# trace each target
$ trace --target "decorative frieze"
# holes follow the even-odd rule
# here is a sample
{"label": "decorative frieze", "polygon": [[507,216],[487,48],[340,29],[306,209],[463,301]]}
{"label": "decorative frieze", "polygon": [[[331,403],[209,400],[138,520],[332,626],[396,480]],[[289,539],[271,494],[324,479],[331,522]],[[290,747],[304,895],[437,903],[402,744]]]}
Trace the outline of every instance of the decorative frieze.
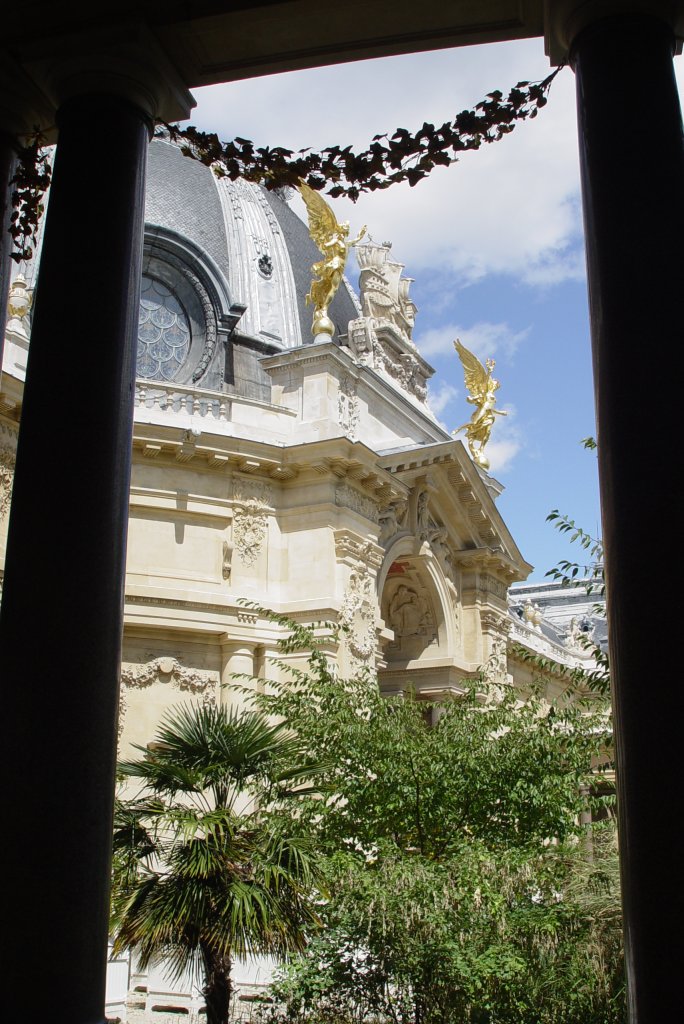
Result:
{"label": "decorative frieze", "polygon": [[479,590],[486,592],[491,593],[503,601],[507,601],[508,591],[508,585],[495,577],[488,574],[481,574],[479,580]]}
{"label": "decorative frieze", "polygon": [[379,510],[377,501],[361,493],[346,483],[338,486],[335,491],[335,501],[336,505],[350,509],[377,525],[379,518]]}

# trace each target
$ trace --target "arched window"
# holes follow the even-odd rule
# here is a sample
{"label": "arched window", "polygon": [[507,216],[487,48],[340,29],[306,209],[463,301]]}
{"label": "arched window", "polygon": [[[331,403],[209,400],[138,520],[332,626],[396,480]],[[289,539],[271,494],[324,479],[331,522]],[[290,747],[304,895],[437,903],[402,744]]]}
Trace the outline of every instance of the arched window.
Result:
{"label": "arched window", "polygon": [[142,275],[137,356],[137,377],[170,381],[175,379],[187,358],[190,347],[191,333],[188,315],[175,293],[163,282],[150,276]]}

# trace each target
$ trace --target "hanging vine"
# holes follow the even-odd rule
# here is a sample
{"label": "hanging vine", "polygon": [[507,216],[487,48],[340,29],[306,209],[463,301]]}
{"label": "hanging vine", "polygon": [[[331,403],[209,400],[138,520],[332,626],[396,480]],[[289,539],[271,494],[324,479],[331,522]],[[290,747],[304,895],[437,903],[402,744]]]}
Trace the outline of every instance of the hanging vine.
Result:
{"label": "hanging vine", "polygon": [[317,153],[307,149],[296,152],[280,147],[255,147],[253,142],[238,137],[223,144],[216,134],[201,132],[196,128],[165,124],[161,130],[179,143],[184,154],[212,167],[217,175],[235,179],[239,177],[265,185],[269,189],[296,185],[303,178],[311,188],[319,191],[326,188],[331,197],[345,196],[355,201],[361,193],[385,189],[396,183],[407,181],[412,187],[426,177],[438,166],[447,166],[457,161],[459,153],[480,148],[482,144],[498,141],[513,130],[516,123],[534,117],[547,102],[549,88],[561,68],[559,67],[541,82],[520,82],[504,97],[501,91],[494,91],[472,109],[463,111],[439,127],[426,123],[414,134],[400,127],[391,135],[376,135],[366,150],[356,154],[351,147],[330,146]]}
{"label": "hanging vine", "polygon": [[[302,178],[316,191],[325,190],[333,198],[345,196],[355,202],[362,193],[385,189],[402,181],[414,186],[439,166],[448,166],[457,161],[459,154],[499,140],[512,131],[518,122],[534,118],[546,103],[550,87],[561,66],[540,82],[520,81],[505,97],[499,89],[490,93],[471,110],[464,110],[438,128],[427,122],[415,133],[399,127],[394,133],[374,136],[368,148],[358,154],[349,146],[334,145],[315,152],[308,148],[296,152],[282,147],[256,147],[252,141],[238,137],[223,144],[216,134],[203,132],[196,128],[163,123],[157,133],[177,142],[185,155],[211,167],[218,176],[234,180],[239,177],[262,184],[269,189],[297,185]],[[11,257],[19,262],[30,259],[32,255],[45,192],[50,182],[51,169],[41,134],[36,133],[20,151],[17,169],[11,183],[13,210],[10,231],[16,247]]]}
{"label": "hanging vine", "polygon": [[10,255],[17,262],[29,261],[33,255],[39,222],[44,211],[45,194],[51,182],[51,166],[43,135],[37,130],[17,152],[17,162],[14,174],[10,181],[12,210],[9,231],[14,243],[14,250]]}

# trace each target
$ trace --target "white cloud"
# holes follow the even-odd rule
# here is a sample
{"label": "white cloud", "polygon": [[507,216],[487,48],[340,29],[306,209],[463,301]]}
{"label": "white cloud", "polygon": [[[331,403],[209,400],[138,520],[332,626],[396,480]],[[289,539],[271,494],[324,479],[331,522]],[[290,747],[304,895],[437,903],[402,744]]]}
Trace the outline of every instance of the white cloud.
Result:
{"label": "white cloud", "polygon": [[460,394],[459,390],[446,382],[442,382],[434,391],[430,388],[428,403],[430,409],[436,417],[440,416],[450,403],[455,398]]}
{"label": "white cloud", "polygon": [[507,439],[495,439],[489,443],[486,449],[486,454],[490,461],[490,472],[494,475],[507,471],[511,468],[513,461],[521,449],[522,445],[519,439],[511,437]]}
{"label": "white cloud", "polygon": [[469,327],[450,323],[418,334],[416,340],[421,354],[428,359],[436,355],[454,353],[453,341],[459,339],[464,345],[481,359],[492,358],[496,355],[503,353],[509,357],[513,355],[520,343],[529,333],[530,327],[516,332],[506,323],[483,322],[476,323]]}
{"label": "white cloud", "polygon": [[486,448],[486,455],[490,461],[490,470],[493,474],[506,472],[511,469],[515,458],[525,446],[524,436],[519,425],[516,420],[517,411],[514,405],[507,405],[502,408],[508,414],[504,417],[497,417],[492,432],[492,437]]}
{"label": "white cloud", "polygon": [[[356,206],[342,199],[334,203],[339,219],[350,219],[353,231],[366,221],[375,239],[393,239],[396,258],[406,263],[409,274],[430,266],[448,270],[464,284],[492,273],[506,273],[537,286],[583,276],[573,74],[565,69],[554,82],[548,104],[536,119],[520,125],[500,142],[463,155],[457,165],[438,170],[412,190],[404,184],[361,198]],[[439,124],[474,104],[495,88],[506,90],[521,78],[540,79],[550,72],[540,39],[439,51],[291,73],[198,90],[199,108],[192,121],[227,138],[242,134],[260,144],[318,148],[334,143],[366,147],[374,134],[402,127],[414,130],[426,120]]]}

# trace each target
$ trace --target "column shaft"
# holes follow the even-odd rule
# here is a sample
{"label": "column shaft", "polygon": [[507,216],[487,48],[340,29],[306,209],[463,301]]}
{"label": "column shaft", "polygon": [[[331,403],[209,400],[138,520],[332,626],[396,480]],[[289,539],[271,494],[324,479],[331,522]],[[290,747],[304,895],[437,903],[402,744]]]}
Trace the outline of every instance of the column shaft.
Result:
{"label": "column shaft", "polygon": [[682,619],[682,587],[677,565],[679,541],[669,542],[670,530],[678,531],[678,439],[681,429],[680,404],[669,379],[681,361],[684,210],[684,149],[681,116],[672,62],[674,40],[670,29],[655,18],[623,16],[600,21],[577,36],[571,53],[577,79],[580,148],[594,361],[611,666],[616,733],[620,839],[631,1024],[655,1024],[676,1019],[681,1011],[680,967],[684,956],[684,904],[680,882],[682,817],[681,737],[684,703],[678,638]]}
{"label": "column shaft", "polygon": [[103,95],[69,99],[58,114],[59,134],[34,313],[10,519],[0,631],[5,770],[1,773],[7,826],[16,841],[5,846],[2,963],[9,979],[4,1010],[9,1020],[45,1014],[59,1024],[92,1024],[103,1019],[111,832],[136,343],[143,232],[145,159],[149,132],[143,113],[126,102]]}
{"label": "column shaft", "polygon": [[246,641],[237,641],[229,640],[222,643],[221,702],[227,705],[235,704],[242,705],[245,701],[239,687],[249,686],[249,681],[245,679],[234,679],[234,675],[253,677],[255,669],[255,656],[254,645]]}

